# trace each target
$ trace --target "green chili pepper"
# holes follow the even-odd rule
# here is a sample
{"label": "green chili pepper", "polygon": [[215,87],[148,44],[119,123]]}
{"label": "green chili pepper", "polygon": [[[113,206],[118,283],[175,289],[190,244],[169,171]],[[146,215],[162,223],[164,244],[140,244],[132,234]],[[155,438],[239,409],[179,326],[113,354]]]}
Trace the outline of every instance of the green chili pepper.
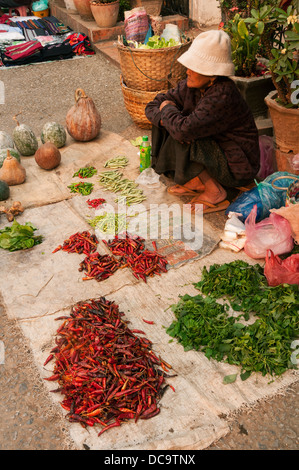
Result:
{"label": "green chili pepper", "polygon": [[80,168],[77,172],[74,173],[73,177],[85,178],[89,178],[93,176],[97,173],[97,171],[95,167],[82,167],[84,168]]}
{"label": "green chili pepper", "polygon": [[88,195],[92,192],[93,188],[94,185],[91,183],[85,183],[82,182],[78,183],[73,183],[67,187],[71,190],[72,193],[79,193],[83,195]]}

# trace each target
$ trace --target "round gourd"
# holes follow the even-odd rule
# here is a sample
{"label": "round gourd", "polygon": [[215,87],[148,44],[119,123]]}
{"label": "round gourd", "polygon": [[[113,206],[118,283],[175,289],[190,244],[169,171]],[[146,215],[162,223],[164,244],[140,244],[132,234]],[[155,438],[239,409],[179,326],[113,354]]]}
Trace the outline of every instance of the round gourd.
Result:
{"label": "round gourd", "polygon": [[34,133],[30,127],[25,124],[21,124],[17,121],[15,115],[14,119],[17,123],[17,125],[13,131],[13,138],[15,146],[19,152],[23,156],[33,156],[38,148],[38,142],[36,137]]}
{"label": "round gourd", "polygon": [[60,152],[56,146],[50,142],[46,142],[45,144],[41,145],[41,147],[36,151],[35,156],[36,163],[43,169],[47,170],[51,170],[55,168],[60,164],[61,160],[61,156]]}
{"label": "round gourd", "polygon": [[84,142],[89,141],[98,136],[101,128],[101,117],[92,99],[88,97],[82,89],[77,89],[75,93],[75,104],[68,112],[66,118],[66,125],[68,132],[75,140]]}
{"label": "round gourd", "polygon": [[2,148],[4,149],[0,149],[0,169],[2,166],[4,161],[7,156],[7,151],[9,151],[10,155],[14,157],[19,161],[17,162],[21,162],[21,158],[19,153],[16,149],[12,148]]}
{"label": "round gourd", "polygon": [[12,137],[8,134],[2,131],[0,131],[0,149],[13,148],[14,146],[14,142]]}
{"label": "round gourd", "polygon": [[10,189],[8,185],[5,181],[0,180],[0,201],[3,201],[9,198],[10,193]]}
{"label": "round gourd", "polygon": [[26,177],[26,172],[25,168],[21,165],[15,157],[11,156],[8,150],[7,156],[3,163],[2,167],[0,169],[0,179],[6,182],[10,186],[21,184],[25,181]]}
{"label": "round gourd", "polygon": [[47,142],[50,142],[54,144],[57,148],[61,148],[65,145],[67,136],[64,128],[60,123],[54,122],[49,122],[44,125],[41,135],[41,140],[43,144]]}

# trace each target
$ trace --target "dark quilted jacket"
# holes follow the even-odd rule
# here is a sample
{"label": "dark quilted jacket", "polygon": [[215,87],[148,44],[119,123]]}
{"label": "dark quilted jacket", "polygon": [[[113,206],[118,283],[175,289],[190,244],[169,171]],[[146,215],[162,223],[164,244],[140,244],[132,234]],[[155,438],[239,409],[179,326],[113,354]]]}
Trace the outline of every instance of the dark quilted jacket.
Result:
{"label": "dark quilted jacket", "polygon": [[[232,80],[225,77],[219,77],[213,85],[202,95],[199,89],[188,88],[185,80],[181,81],[176,88],[169,90],[166,94],[161,93],[157,95],[155,99],[146,106],[145,112],[147,117],[155,126],[159,126],[161,119],[165,128],[174,139],[180,142],[190,142],[205,137],[211,137],[216,141],[226,155],[231,171],[235,177],[241,180],[255,177],[259,169],[260,153],[257,127],[250,109]],[[159,106],[165,100],[175,101],[176,106],[166,105],[160,113]]]}

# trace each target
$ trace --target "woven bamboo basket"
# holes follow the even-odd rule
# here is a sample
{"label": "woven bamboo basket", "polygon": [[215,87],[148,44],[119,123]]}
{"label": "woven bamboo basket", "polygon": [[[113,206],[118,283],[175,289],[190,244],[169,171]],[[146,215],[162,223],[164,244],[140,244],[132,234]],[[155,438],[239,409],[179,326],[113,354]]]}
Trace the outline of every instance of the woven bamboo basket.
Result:
{"label": "woven bamboo basket", "polygon": [[121,70],[123,79],[127,86],[135,90],[152,91],[166,90],[175,87],[178,82],[186,77],[186,68],[177,61],[182,54],[187,51],[191,44],[191,40],[180,45],[172,47],[167,47],[159,49],[137,49],[131,48],[120,43],[117,44],[119,53]]}
{"label": "woven bamboo basket", "polygon": [[163,0],[131,0],[131,7],[133,8],[140,7],[144,7],[148,15],[153,16],[158,16],[160,15],[163,3]]}
{"label": "woven bamboo basket", "polygon": [[145,115],[145,108],[147,104],[155,98],[158,93],[162,92],[166,92],[168,90],[149,92],[145,91],[137,90],[127,87],[123,80],[122,75],[120,78],[121,85],[124,101],[125,106],[132,119],[136,125],[143,129],[151,129],[152,125]]}

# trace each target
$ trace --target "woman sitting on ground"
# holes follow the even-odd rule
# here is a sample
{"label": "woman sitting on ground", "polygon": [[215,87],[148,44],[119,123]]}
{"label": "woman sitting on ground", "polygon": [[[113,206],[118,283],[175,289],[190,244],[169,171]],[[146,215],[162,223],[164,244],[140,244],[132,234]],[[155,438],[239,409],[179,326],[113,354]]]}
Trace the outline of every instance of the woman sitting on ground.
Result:
{"label": "woman sitting on ground", "polygon": [[171,175],[177,184],[168,189],[169,193],[177,195],[193,195],[191,202],[191,210],[196,212],[196,204],[203,204],[203,213],[225,209],[228,205],[226,188],[243,186],[252,182],[259,170],[260,159],[258,133],[252,113],[233,81],[228,77],[234,75],[234,65],[231,58],[231,45],[229,36],[223,30],[212,30],[200,34],[196,37],[188,50],[177,60],[187,68],[187,78],[178,83],[177,87],[165,93],[160,93],[146,107],[145,114],[152,123],[152,166],[158,174]]}

